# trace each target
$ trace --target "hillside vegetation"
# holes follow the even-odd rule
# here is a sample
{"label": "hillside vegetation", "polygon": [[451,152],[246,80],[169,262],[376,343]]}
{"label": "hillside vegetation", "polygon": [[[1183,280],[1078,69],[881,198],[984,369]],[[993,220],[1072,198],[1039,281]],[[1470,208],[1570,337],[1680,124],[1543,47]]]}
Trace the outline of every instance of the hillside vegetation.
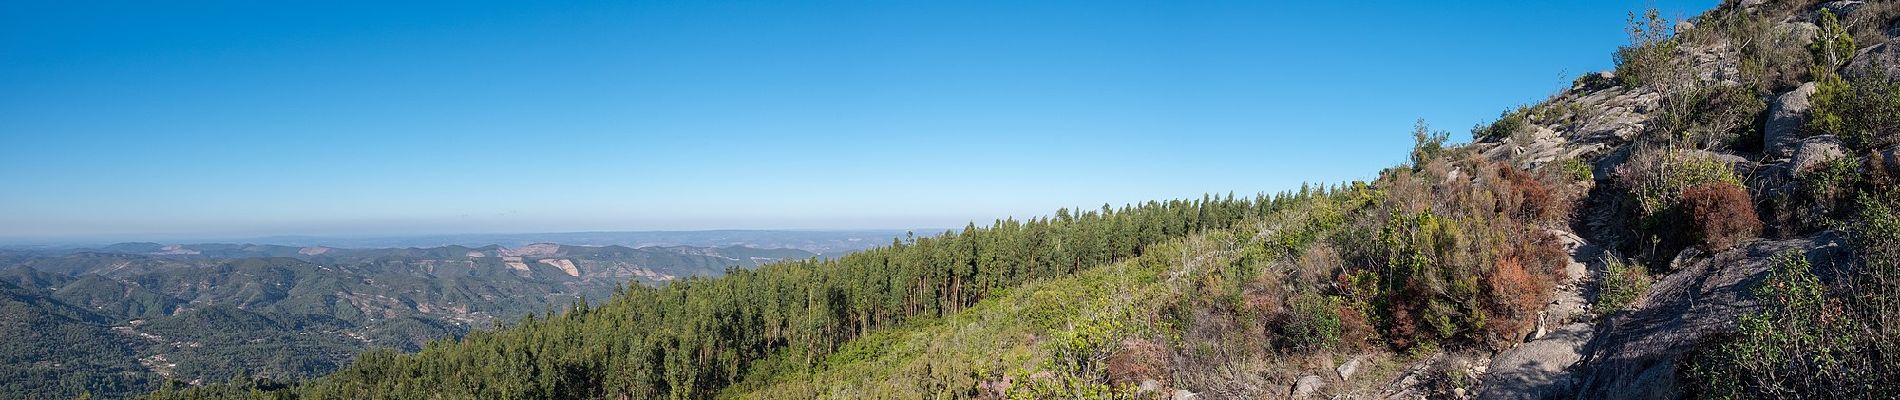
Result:
{"label": "hillside vegetation", "polygon": [[1589,74],[1543,102],[1510,109],[1461,146],[1420,122],[1409,162],[1381,172],[1376,179],[1251,198],[1205,197],[993,222],[829,260],[783,262],[713,278],[687,278],[657,287],[630,287],[597,305],[583,304],[427,346],[414,354],[371,352],[330,376],[295,382],[246,382],[161,390],[149,398],[1099,398],[1314,398],[1318,397],[1553,398],[1892,398],[1900,395],[1900,200],[1894,181],[1900,160],[1900,5],[1893,2],[1781,2],[1737,1],[1687,21],[1669,21],[1652,12],[1631,14],[1631,43],[1615,52],[1617,71]]}

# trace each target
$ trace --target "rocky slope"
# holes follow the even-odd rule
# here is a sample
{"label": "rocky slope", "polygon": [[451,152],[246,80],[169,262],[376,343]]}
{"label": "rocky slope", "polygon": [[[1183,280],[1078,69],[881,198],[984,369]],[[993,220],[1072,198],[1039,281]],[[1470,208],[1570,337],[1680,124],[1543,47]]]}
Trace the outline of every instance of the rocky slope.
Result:
{"label": "rocky slope", "polygon": [[[1687,368],[1686,357],[1700,345],[1733,333],[1740,318],[1760,307],[1752,291],[1769,272],[1772,257],[1792,251],[1805,256],[1830,286],[1844,287],[1842,274],[1857,267],[1841,231],[1824,227],[1772,227],[1770,236],[1712,252],[1691,247],[1665,259],[1652,286],[1625,310],[1588,310],[1583,298],[1596,296],[1604,276],[1604,260],[1618,256],[1613,250],[1636,247],[1622,205],[1598,198],[1589,200],[1572,227],[1581,243],[1571,246],[1577,273],[1543,315],[1546,327],[1519,345],[1490,356],[1488,366],[1471,370],[1482,377],[1476,397],[1491,399],[1590,398],[1673,398],[1693,395],[1677,380]],[[1747,1],[1730,3],[1695,20],[1673,25],[1680,43],[1678,59],[1693,77],[1687,86],[1764,89],[1766,106],[1747,128],[1730,143],[1713,146],[1685,146],[1683,151],[1701,154],[1739,173],[1759,205],[1800,190],[1802,176],[1840,161],[1861,167],[1857,174],[1870,173],[1864,165],[1879,165],[1878,157],[1892,160],[1895,146],[1854,155],[1838,137],[1817,134],[1808,128],[1815,82],[1799,82],[1792,87],[1763,88],[1739,71],[1755,60],[1730,36],[1714,33],[1718,19],[1729,13],[1765,26],[1763,40],[1774,46],[1805,48],[1815,40],[1823,12],[1836,13],[1851,31],[1877,31],[1879,42],[1857,48],[1839,72],[1845,77],[1898,76],[1896,8],[1891,2],[1836,1],[1817,4]],[[1616,83],[1616,74],[1607,72],[1581,78],[1575,86],[1535,107],[1544,113],[1529,118],[1517,134],[1473,144],[1488,156],[1534,169],[1573,159],[1588,167],[1600,191],[1609,192],[1640,147],[1655,143],[1654,136],[1681,133],[1658,131],[1659,120],[1672,116],[1669,89]],[[1764,219],[1773,221],[1772,211],[1762,210]]]}

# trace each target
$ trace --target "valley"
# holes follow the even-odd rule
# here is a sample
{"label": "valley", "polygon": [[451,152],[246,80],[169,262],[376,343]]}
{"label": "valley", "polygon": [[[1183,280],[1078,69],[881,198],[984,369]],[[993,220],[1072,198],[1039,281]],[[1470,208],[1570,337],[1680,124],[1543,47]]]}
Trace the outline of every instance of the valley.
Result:
{"label": "valley", "polygon": [[581,246],[539,243],[510,247],[501,246],[362,249],[284,245],[122,243],[95,248],[0,250],[0,289],[6,296],[0,334],[10,337],[0,371],[0,393],[33,398],[73,396],[83,392],[111,398],[151,390],[166,380],[195,385],[242,379],[288,381],[322,375],[348,363],[357,354],[374,348],[412,352],[437,339],[458,337],[472,330],[497,328],[521,317],[608,298],[630,285],[659,285],[682,278],[715,276],[774,262],[818,257],[815,253],[794,249],[765,249],[734,245],[722,247],[671,246],[667,247]]}

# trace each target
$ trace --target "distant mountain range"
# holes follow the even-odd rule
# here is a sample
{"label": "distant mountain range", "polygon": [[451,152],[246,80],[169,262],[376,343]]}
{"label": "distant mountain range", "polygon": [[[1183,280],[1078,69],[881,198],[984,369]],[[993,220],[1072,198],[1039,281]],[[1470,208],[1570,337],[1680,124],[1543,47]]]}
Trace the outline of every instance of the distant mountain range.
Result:
{"label": "distant mountain range", "polygon": [[906,230],[809,231],[785,230],[707,230],[699,231],[567,232],[563,233],[489,234],[418,235],[414,236],[355,237],[279,236],[257,238],[248,242],[303,246],[367,247],[426,247],[456,245],[469,246],[497,245],[519,246],[537,243],[560,243],[569,245],[598,246],[618,245],[632,247],[676,246],[713,247],[743,246],[757,248],[780,248],[797,249],[824,255],[836,255],[889,244],[893,238],[905,237]]}
{"label": "distant mountain range", "polygon": [[[0,250],[0,335],[10,338],[0,345],[0,397],[50,398],[75,396],[83,389],[107,397],[149,390],[165,379],[187,382],[220,382],[239,376],[291,379],[328,373],[368,348],[389,348],[412,352],[431,340],[461,334],[537,312],[562,309],[581,299],[606,299],[630,282],[654,284],[692,276],[718,276],[733,268],[752,268],[772,261],[820,257],[816,251],[740,246],[585,246],[545,243],[511,245],[363,248],[270,244],[170,244],[135,242],[85,248]],[[843,252],[847,241],[837,236],[807,241],[807,245]],[[793,238],[760,234],[752,238],[778,237],[782,244]]]}
{"label": "distant mountain range", "polygon": [[[878,246],[891,244],[891,239],[905,237],[910,230],[747,230],[649,231],[457,234],[362,236],[319,236],[297,235],[207,240],[174,240],[170,243],[202,242],[271,244],[276,246],[352,248],[357,249],[459,246],[478,247],[492,245],[515,247],[539,243],[556,243],[579,246],[667,247],[671,246],[716,247],[740,246],[764,249],[782,248],[803,250],[825,256],[834,256]],[[0,244],[0,248],[68,251],[100,246],[74,240],[54,245]],[[106,251],[134,251],[149,248],[153,243],[119,243],[96,249]],[[191,246],[210,249],[228,245],[205,244]],[[919,234],[941,233],[941,229],[915,231]]]}

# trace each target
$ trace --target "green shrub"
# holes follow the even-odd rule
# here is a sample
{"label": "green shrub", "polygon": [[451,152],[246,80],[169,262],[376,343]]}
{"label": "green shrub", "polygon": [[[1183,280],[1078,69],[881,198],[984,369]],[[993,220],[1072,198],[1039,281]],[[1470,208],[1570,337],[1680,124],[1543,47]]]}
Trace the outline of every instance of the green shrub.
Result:
{"label": "green shrub", "polygon": [[1753,291],[1762,308],[1739,318],[1734,337],[1694,356],[1688,372],[1695,397],[1718,398],[1865,398],[1870,385],[1865,369],[1852,367],[1851,363],[1861,352],[1854,335],[1860,329],[1838,303],[1828,298],[1827,289],[1811,270],[1812,266],[1799,251],[1790,251],[1775,257],[1767,277],[1756,285]]}
{"label": "green shrub", "polygon": [[1678,203],[1682,190],[1695,185],[1713,182],[1740,184],[1741,179],[1729,164],[1717,158],[1663,148],[1648,147],[1637,149],[1628,162],[1618,168],[1617,177],[1622,185],[1634,196],[1644,217],[1660,215]]}
{"label": "green shrub", "polygon": [[1819,19],[1815,39],[1807,46],[1817,64],[1824,68],[1831,69],[1847,62],[1853,55],[1857,49],[1854,38],[1841,23],[1838,17],[1829,10],[1823,9]]}
{"label": "green shrub", "polygon": [[1626,30],[1630,39],[1630,44],[1622,47],[1615,53],[1616,77],[1625,86],[1651,88],[1661,90],[1671,89],[1684,82],[1689,67],[1678,58],[1679,41],[1670,35],[1670,23],[1655,9],[1650,9],[1642,14],[1630,13]]}
{"label": "green shrub", "polygon": [[1652,283],[1646,272],[1646,268],[1639,264],[1626,263],[1619,257],[1605,257],[1606,268],[1599,285],[1598,297],[1593,307],[1594,312],[1600,315],[1609,315],[1627,308],[1648,291]]}
{"label": "green shrub", "polygon": [[1528,126],[1528,116],[1530,109],[1524,106],[1519,106],[1514,109],[1508,109],[1500,113],[1499,119],[1487,124],[1480,124],[1472,129],[1472,137],[1474,141],[1481,141],[1514,137],[1520,132],[1525,130]]}
{"label": "green shrub", "polygon": [[1832,13],[1824,10],[1816,37],[1809,48],[1815,62],[1813,73],[1817,87],[1811,98],[1811,116],[1806,128],[1808,133],[1836,135],[1853,148],[1876,148],[1897,144],[1896,135],[1900,133],[1900,81],[1893,80],[1877,71],[1848,80],[1835,73],[1835,68],[1846,62],[1856,50],[1854,38]]}
{"label": "green shrub", "polygon": [[1446,144],[1449,139],[1449,133],[1444,131],[1432,131],[1424,119],[1420,119],[1415,122],[1413,134],[1415,143],[1411,156],[1414,166],[1422,166],[1426,161],[1438,158],[1446,150]]}
{"label": "green shrub", "polygon": [[1865,180],[1860,169],[1861,164],[1856,157],[1844,157],[1825,163],[1819,168],[1804,172],[1796,176],[1801,191],[1802,199],[1806,204],[1818,205],[1818,214],[1809,216],[1817,220],[1806,222],[1818,226],[1830,226],[1838,222],[1837,218],[1842,218],[1856,196]]}
{"label": "green shrub", "polygon": [[1817,88],[1811,99],[1811,118],[1806,126],[1807,132],[1814,134],[1830,134],[1839,137],[1851,147],[1858,149],[1881,148],[1900,143],[1900,102],[1900,82],[1878,74],[1860,77],[1850,81],[1830,72],[1817,75]]}
{"label": "green shrub", "polygon": [[[1864,312],[1879,338],[1876,342],[1885,354],[1900,355],[1900,283],[1900,242],[1900,211],[1895,211],[1900,201],[1894,192],[1863,194],[1857,199],[1854,223],[1849,225],[1850,238],[1861,265],[1859,273],[1855,274],[1854,289],[1855,295],[1851,297]],[[1899,375],[1900,371],[1886,371]]]}
{"label": "green shrub", "polygon": [[1306,351],[1331,347],[1340,341],[1342,324],[1337,301],[1333,298],[1307,292],[1294,297],[1291,301],[1289,313],[1281,323],[1280,334],[1284,348],[1299,351]]}
{"label": "green shrub", "polygon": [[1690,144],[1699,149],[1721,149],[1738,142],[1738,138],[1758,136],[1762,117],[1767,109],[1767,104],[1755,90],[1736,85],[1700,84],[1667,94],[1663,99],[1655,130],[1674,133],[1673,139]]}
{"label": "green shrub", "polygon": [[1598,73],[1586,73],[1573,80],[1572,84],[1572,88],[1584,91],[1594,91],[1610,87],[1616,85],[1617,83],[1613,76],[1608,76]]}
{"label": "green shrub", "polygon": [[1406,348],[1416,344],[1436,343],[1448,338],[1459,329],[1450,314],[1461,308],[1454,299],[1475,297],[1475,289],[1458,293],[1436,293],[1430,289],[1451,287],[1449,265],[1442,264],[1444,253],[1452,249],[1452,243],[1462,234],[1455,221],[1427,212],[1410,216],[1394,213],[1380,234],[1380,247],[1386,254],[1386,276],[1380,280],[1388,286],[1381,291],[1391,295],[1387,313],[1391,326],[1388,330],[1396,347]]}
{"label": "green shrub", "polygon": [[1698,28],[1707,27],[1708,31],[1719,36],[1721,40],[1707,44],[1725,43],[1736,47],[1738,57],[1738,69],[1742,76],[1741,83],[1762,90],[1764,94],[1786,91],[1806,81],[1813,61],[1809,51],[1802,44],[1811,42],[1812,38],[1801,36],[1794,30],[1784,29],[1777,21],[1748,12],[1740,8],[1723,8],[1699,18]]}
{"label": "green shrub", "polygon": [[1566,175],[1577,181],[1587,182],[1594,180],[1594,168],[1580,159],[1572,158],[1565,160],[1562,164],[1562,169]]}

